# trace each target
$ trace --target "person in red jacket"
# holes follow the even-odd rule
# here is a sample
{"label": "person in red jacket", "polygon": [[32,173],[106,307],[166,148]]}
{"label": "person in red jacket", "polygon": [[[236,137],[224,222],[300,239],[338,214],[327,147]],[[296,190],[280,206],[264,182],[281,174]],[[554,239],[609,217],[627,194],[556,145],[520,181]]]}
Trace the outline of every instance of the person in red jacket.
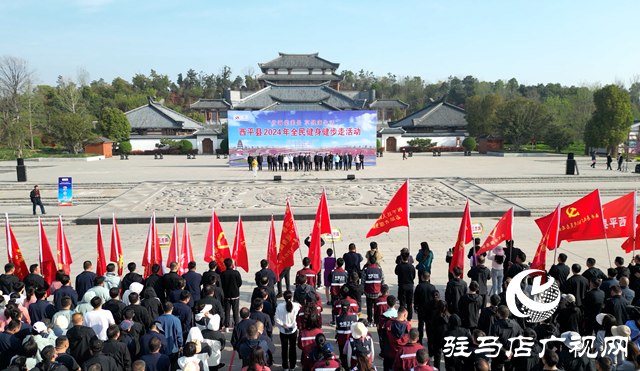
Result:
{"label": "person in red jacket", "polygon": [[407,343],[408,339],[408,334],[411,329],[411,325],[409,321],[407,321],[408,311],[406,307],[401,307],[398,311],[398,315],[396,319],[388,320],[385,326],[386,330],[389,350],[384,358],[384,370],[391,370],[398,351],[401,347]]}
{"label": "person in red jacket", "polygon": [[388,343],[386,331],[386,325],[388,321],[394,318],[397,318],[397,312],[395,308],[396,303],[397,299],[394,295],[389,295],[387,298],[387,305],[388,309],[379,316],[377,323],[377,330],[379,337],[379,341],[381,352],[379,356],[384,359],[384,354],[388,349]]}
{"label": "person in red jacket", "polygon": [[316,340],[316,335],[323,333],[317,324],[317,316],[313,315],[306,318],[306,324],[300,332],[297,342],[297,346],[301,351],[301,363],[304,371],[310,371],[313,366],[313,362],[310,358],[309,355],[316,345],[315,338]]}
{"label": "person in red jacket", "polygon": [[416,328],[412,328],[409,332],[408,343],[401,347],[397,352],[393,366],[393,371],[401,371],[408,370],[416,365],[416,359],[417,351],[421,349],[426,349],[418,342],[419,338],[419,332]]}
{"label": "person in red jacket", "polygon": [[298,313],[296,321],[298,328],[305,328],[306,319],[312,315],[316,317],[317,321],[317,328],[322,328],[322,308],[321,297],[316,293],[307,293],[305,299],[305,303],[302,309]]}
{"label": "person in red jacket", "polygon": [[315,371],[333,371],[342,366],[340,363],[335,357],[333,345],[329,343],[325,343],[322,350],[323,355],[323,359],[319,361],[314,364],[312,370]]}
{"label": "person in red jacket", "polygon": [[369,328],[374,326],[374,313],[375,301],[381,294],[381,286],[384,282],[384,275],[382,269],[376,262],[376,257],[372,255],[369,259],[369,264],[364,269],[362,273],[364,282],[364,291],[366,299],[367,309],[367,319]]}
{"label": "person in red jacket", "polygon": [[382,313],[386,312],[389,308],[387,301],[389,289],[388,285],[382,284],[380,288],[380,295],[374,302],[374,322],[378,325]]}
{"label": "person in red jacket", "polygon": [[340,357],[342,364],[347,365],[346,356],[343,351],[345,345],[348,339],[351,332],[351,326],[359,320],[357,314],[352,314],[349,312],[351,307],[350,305],[351,303],[347,300],[343,300],[341,304],[341,313],[336,318],[336,340],[338,344],[339,349]]}
{"label": "person in red jacket", "polygon": [[315,271],[313,271],[310,267],[311,262],[309,257],[305,257],[303,260],[303,269],[299,270],[296,274],[296,277],[300,275],[305,275],[307,278],[307,284],[315,288],[316,286],[317,281],[317,277]]}
{"label": "person in red jacket", "polygon": [[[345,285],[340,289],[341,298],[335,301],[333,306],[332,313],[333,316],[337,316],[341,313],[342,309],[342,302],[346,300],[350,303],[349,310],[349,314],[357,315],[358,311],[358,306],[357,302],[353,298],[349,297],[349,290]],[[334,324],[336,323],[332,323],[332,325]]]}
{"label": "person in red jacket", "polygon": [[409,370],[412,371],[438,371],[438,369],[428,365],[429,361],[429,357],[428,353],[426,349],[421,349],[417,351],[416,356],[416,366],[415,366]]}

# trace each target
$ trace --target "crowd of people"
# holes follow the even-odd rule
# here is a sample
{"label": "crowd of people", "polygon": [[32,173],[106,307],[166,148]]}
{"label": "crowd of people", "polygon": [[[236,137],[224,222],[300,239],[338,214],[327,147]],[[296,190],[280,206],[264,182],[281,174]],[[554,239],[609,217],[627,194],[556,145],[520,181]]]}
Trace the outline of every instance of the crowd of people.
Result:
{"label": "crowd of people", "polygon": [[261,153],[247,155],[247,161],[250,171],[254,171],[254,160],[257,171],[262,171],[263,164],[266,156],[267,167],[269,171],[289,171],[302,172],[339,170],[350,171],[355,165],[355,170],[364,170],[365,160],[365,156],[363,152],[357,153],[348,151],[343,153],[331,153],[333,152],[322,153],[318,152],[314,153],[309,152],[268,154],[265,156]]}
{"label": "crowd of people", "polygon": [[[303,268],[294,274],[294,286],[289,283],[290,267],[277,276],[265,259],[260,263],[248,307],[240,307],[241,286],[245,283],[230,258],[225,260],[223,270],[212,260],[206,272],[198,273],[196,262],[189,262],[187,274],[178,275],[178,263],[171,262],[165,275],[156,263],[146,279],[138,273],[136,263],[128,263],[128,273],[119,277],[114,264],[108,264],[105,276],[96,276],[91,262],[86,260],[73,285],[70,276],[60,269],[54,282],[46,282],[37,264],[30,266],[30,273],[20,280],[12,263],[6,264],[0,282],[0,370],[85,371],[218,371],[237,355],[244,371],[270,371],[279,342],[283,370],[325,371],[334,370],[372,371],[380,360],[385,371],[430,371],[442,367],[447,371],[506,370],[626,371],[640,369],[640,309],[634,306],[640,296],[640,254],[626,267],[622,256],[615,259],[616,267],[601,271],[593,258],[587,259],[585,271],[577,262],[568,267],[566,254],[560,253],[547,273],[557,281],[563,297],[554,315],[536,324],[514,316],[506,305],[506,289],[516,275],[529,267],[526,255],[511,242],[479,255],[480,241],[476,240],[468,253],[469,270],[463,275],[461,267],[453,266],[443,293],[430,281],[434,254],[425,241],[414,258],[405,247],[394,260],[398,295],[392,295],[381,266],[385,260],[375,241],[363,257],[352,242],[341,257],[334,256],[334,249],[328,249],[319,274],[314,270],[308,257],[302,259]],[[598,351],[597,359],[571,353],[571,337],[577,335],[595,335],[591,348]],[[535,343],[529,356],[511,357],[511,337],[531,337]],[[502,346],[494,357],[478,351],[484,336],[495,336]],[[628,340],[626,355],[607,346],[605,337],[620,336]],[[468,354],[448,352],[447,339],[466,341]],[[334,337],[324,333],[322,313],[326,308],[330,313]],[[537,342],[556,336],[563,340],[541,348]],[[531,284],[523,280],[522,290],[535,298]],[[223,357],[223,349],[233,348],[233,357]],[[451,265],[450,250],[443,259]],[[411,326],[415,315],[418,326]],[[491,269],[484,265],[491,260]]]}

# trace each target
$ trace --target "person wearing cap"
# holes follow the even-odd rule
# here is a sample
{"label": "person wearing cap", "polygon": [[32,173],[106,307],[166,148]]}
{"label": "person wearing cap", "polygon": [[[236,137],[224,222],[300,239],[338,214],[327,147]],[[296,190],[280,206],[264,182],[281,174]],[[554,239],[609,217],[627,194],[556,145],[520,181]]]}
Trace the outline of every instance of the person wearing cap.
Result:
{"label": "person wearing cap", "polygon": [[348,340],[352,325],[358,321],[358,317],[357,314],[350,312],[351,308],[351,302],[347,300],[342,300],[340,304],[341,310],[339,314],[336,318],[336,339],[338,346],[340,357],[342,364],[347,365],[347,361],[346,356],[343,351],[344,347]]}
{"label": "person wearing cap", "polygon": [[32,338],[37,345],[38,351],[36,354],[36,358],[39,362],[42,360],[40,352],[48,345],[55,346],[55,342],[57,338],[53,331],[46,326],[44,322],[35,322],[32,328],[31,335],[27,336],[23,341],[23,343],[31,338]]}
{"label": "person wearing cap", "polygon": [[582,327],[583,323],[583,316],[582,312],[576,305],[575,300],[575,296],[572,294],[563,294],[562,298],[565,302],[564,308],[560,309],[557,319],[557,323],[559,324],[559,330],[561,333],[573,331],[574,332],[579,332]]}
{"label": "person wearing cap", "polygon": [[370,362],[372,363],[375,355],[374,348],[374,343],[372,338],[368,331],[366,325],[358,321],[351,325],[351,333],[345,345],[344,344],[343,354],[346,353],[347,360],[350,360],[350,367],[353,368],[357,366],[358,360],[358,355],[362,354],[368,357]]}
{"label": "person wearing cap", "polygon": [[33,205],[33,215],[36,215],[36,206],[38,205],[42,214],[46,214],[44,207],[41,201],[41,197],[38,185],[35,185],[33,189],[30,193],[30,199]]}
{"label": "person wearing cap", "polygon": [[597,327],[596,317],[601,311],[605,301],[605,293],[600,289],[601,283],[601,279],[593,277],[590,282],[590,291],[587,292],[584,298],[584,311],[583,315],[585,324],[584,331],[585,336],[591,335]]}
{"label": "person wearing cap", "polygon": [[570,273],[570,268],[566,264],[567,259],[567,255],[563,253],[559,253],[557,260],[557,264],[552,265],[549,271],[548,275],[554,278],[557,282],[560,288],[564,285],[568,278]]}
{"label": "person wearing cap", "polygon": [[412,327],[410,323],[407,319],[408,315],[408,311],[406,307],[401,307],[398,310],[397,318],[392,318],[386,322],[385,327],[387,338],[388,350],[384,358],[384,364],[385,370],[389,370],[392,368],[399,348],[406,344],[408,340],[408,334]]}
{"label": "person wearing cap", "polygon": [[408,370],[412,368],[416,365],[416,360],[417,352],[421,349],[426,349],[418,342],[419,338],[418,330],[414,328],[409,331],[408,342],[404,345],[398,349],[394,362],[393,367],[393,371],[401,371]]}
{"label": "person wearing cap", "polygon": [[168,347],[168,343],[166,338],[159,328],[162,328],[161,323],[155,320],[146,334],[140,337],[140,356],[146,355],[151,353],[151,350],[149,348],[149,341],[155,337],[159,339],[161,346],[159,350],[161,353],[166,354]]}
{"label": "person wearing cap", "polygon": [[333,371],[342,366],[336,358],[334,353],[334,349],[333,345],[329,343],[325,343],[322,348],[322,360],[317,361],[312,367],[312,371]]}
{"label": "person wearing cap", "polygon": [[504,266],[505,256],[504,251],[502,246],[497,246],[488,252],[487,259],[492,261],[491,273],[492,286],[490,295],[499,294],[502,292],[502,283],[504,276]]}
{"label": "person wearing cap", "polygon": [[617,271],[613,268],[608,268],[607,271],[607,278],[602,280],[601,289],[605,294],[605,301],[609,299],[611,296],[611,287],[619,284],[618,280],[616,279]]}
{"label": "person wearing cap", "polygon": [[102,340],[95,338],[90,341],[90,350],[91,356],[89,359],[82,363],[82,370],[89,370],[93,364],[99,364],[101,367],[101,371],[119,371],[118,365],[113,357],[103,354],[104,345]]}
{"label": "person wearing cap", "polygon": [[620,286],[616,285],[611,287],[610,291],[611,295],[610,299],[605,301],[604,307],[602,311],[603,313],[607,313],[613,315],[616,319],[618,324],[625,324],[628,318],[626,307],[631,304],[621,295],[621,291]]}
{"label": "person wearing cap", "polygon": [[[558,353],[559,361],[558,366],[563,369],[568,370],[586,370],[590,369],[590,360],[585,352],[580,353],[581,346],[576,354],[573,350],[576,344],[580,344],[581,340],[581,335],[577,332],[565,332],[560,335],[562,339],[562,345]],[[581,356],[577,356],[577,354],[582,354]]]}

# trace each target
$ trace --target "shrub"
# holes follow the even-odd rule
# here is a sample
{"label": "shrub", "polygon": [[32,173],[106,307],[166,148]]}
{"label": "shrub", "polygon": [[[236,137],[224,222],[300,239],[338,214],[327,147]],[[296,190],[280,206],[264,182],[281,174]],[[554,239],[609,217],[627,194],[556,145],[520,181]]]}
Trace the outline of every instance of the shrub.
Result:
{"label": "shrub", "polygon": [[183,154],[187,154],[189,151],[193,149],[193,144],[188,140],[184,139],[180,141],[180,150]]}
{"label": "shrub", "polygon": [[40,137],[33,137],[33,140],[34,148],[37,148],[42,146],[42,141]]}
{"label": "shrub", "polygon": [[132,146],[130,142],[121,142],[119,145],[119,149],[120,153],[124,154],[128,154],[132,152]]}
{"label": "shrub", "polygon": [[476,146],[476,141],[474,138],[468,137],[463,140],[462,145],[464,147],[469,151],[474,151]]}
{"label": "shrub", "polygon": [[376,150],[379,150],[381,146],[381,143],[379,139],[376,139]]}
{"label": "shrub", "polygon": [[419,147],[422,151],[426,151],[430,148],[437,145],[437,142],[432,142],[431,139],[425,138],[416,138],[408,141],[407,142],[408,145],[414,147]]}
{"label": "shrub", "polygon": [[229,149],[228,146],[228,139],[223,139],[220,144],[220,148],[223,152],[224,153],[228,153]]}
{"label": "shrub", "polygon": [[465,148],[463,147],[449,146],[442,146],[438,147],[434,147],[430,148],[430,151],[449,152],[464,152],[465,150]]}

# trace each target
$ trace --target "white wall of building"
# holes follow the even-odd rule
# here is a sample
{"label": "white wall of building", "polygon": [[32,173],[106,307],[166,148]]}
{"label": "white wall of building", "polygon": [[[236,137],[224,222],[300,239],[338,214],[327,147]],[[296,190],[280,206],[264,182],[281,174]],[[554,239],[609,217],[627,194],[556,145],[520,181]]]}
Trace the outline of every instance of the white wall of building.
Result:
{"label": "white wall of building", "polygon": [[[439,137],[420,137],[420,139],[430,139],[433,143],[437,143],[437,146],[447,146],[452,147],[458,145],[457,138],[459,138],[460,144],[465,138],[464,134],[455,136]],[[409,146],[408,142],[416,137],[404,137],[398,134],[390,135],[392,134],[382,134],[380,139],[381,146],[385,147],[387,138],[392,137],[396,137],[396,150],[399,151],[400,147]]]}
{"label": "white wall of building", "polygon": [[[129,140],[132,146],[132,151],[140,151],[153,150],[157,149],[156,144],[160,144],[160,139],[152,139],[131,137]],[[190,139],[186,139],[192,143],[194,149],[198,149],[201,154],[201,143],[200,141],[200,147],[198,147],[198,142],[195,141],[197,140],[192,138]],[[215,137],[212,138],[213,142],[216,143]],[[197,139],[201,140],[206,137],[202,137]]]}

